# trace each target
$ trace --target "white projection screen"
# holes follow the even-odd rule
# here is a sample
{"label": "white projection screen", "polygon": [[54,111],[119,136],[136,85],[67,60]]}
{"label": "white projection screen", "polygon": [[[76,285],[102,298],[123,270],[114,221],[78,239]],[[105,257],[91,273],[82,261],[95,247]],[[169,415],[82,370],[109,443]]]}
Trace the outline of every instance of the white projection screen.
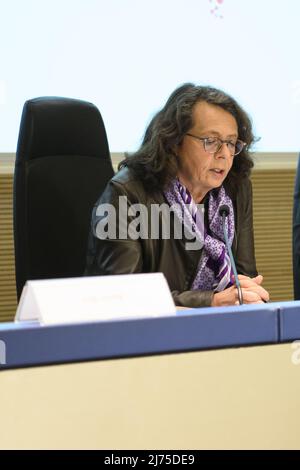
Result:
{"label": "white projection screen", "polygon": [[1,9],[0,48],[1,55],[0,82],[0,153],[15,152],[21,113],[24,102],[28,99],[40,96],[63,96],[91,101],[100,109],[106,126],[111,152],[134,151],[139,144],[145,128],[151,117],[163,104],[174,88],[187,81],[221,88],[234,96],[249,113],[252,118],[256,135],[262,138],[256,143],[255,150],[259,152],[297,152],[300,148],[300,68],[299,45],[300,0],[21,0],[0,0]]}

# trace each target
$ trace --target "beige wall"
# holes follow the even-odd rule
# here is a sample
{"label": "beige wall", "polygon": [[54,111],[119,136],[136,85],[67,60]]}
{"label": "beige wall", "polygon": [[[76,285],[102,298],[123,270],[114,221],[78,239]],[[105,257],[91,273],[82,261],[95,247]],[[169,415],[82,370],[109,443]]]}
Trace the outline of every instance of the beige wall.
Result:
{"label": "beige wall", "polygon": [[6,404],[1,409],[0,448],[5,449],[165,449],[300,449],[300,365],[294,365],[292,359],[293,351],[290,344],[218,350],[103,361],[5,371],[0,373],[1,402]]}

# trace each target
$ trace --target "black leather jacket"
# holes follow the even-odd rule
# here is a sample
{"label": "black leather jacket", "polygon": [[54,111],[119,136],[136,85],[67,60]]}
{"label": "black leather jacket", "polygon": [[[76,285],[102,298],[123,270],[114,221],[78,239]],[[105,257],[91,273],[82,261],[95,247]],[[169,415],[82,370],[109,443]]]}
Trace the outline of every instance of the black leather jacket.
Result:
{"label": "black leather jacket", "polygon": [[[95,205],[92,216],[92,229],[90,234],[85,275],[101,275],[152,272],[162,272],[166,277],[176,305],[191,307],[211,306],[213,291],[190,290],[193,282],[202,250],[190,251],[185,248],[186,239],[120,239],[111,239],[101,240],[95,236],[95,227],[99,219],[96,214],[98,204],[109,203],[115,207],[118,214],[119,196],[126,196],[129,204],[143,203],[150,212],[151,204],[161,204],[166,203],[163,194],[150,195],[145,189],[143,185],[127,168],[124,168],[114,176]],[[238,273],[247,275],[252,277],[257,275],[254,251],[252,205],[252,187],[249,179],[243,179],[241,183],[236,189],[236,194],[232,198],[235,214],[235,233],[232,248],[236,263]]]}

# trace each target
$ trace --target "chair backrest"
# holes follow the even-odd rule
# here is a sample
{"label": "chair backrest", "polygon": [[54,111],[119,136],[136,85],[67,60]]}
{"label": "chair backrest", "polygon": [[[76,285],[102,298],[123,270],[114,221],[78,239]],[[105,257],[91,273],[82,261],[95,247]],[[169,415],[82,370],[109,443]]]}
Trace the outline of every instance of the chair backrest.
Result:
{"label": "chair backrest", "polygon": [[87,243],[92,208],[108,181],[113,175],[113,171],[105,128],[99,110],[91,103],[73,99],[53,97],[42,97],[27,101],[24,106],[21,121],[17,148],[14,181],[14,236],[17,295],[19,299],[26,280],[78,276],[83,275],[85,266]]}
{"label": "chair backrest", "polygon": [[293,216],[293,263],[294,285],[294,296],[295,300],[300,300],[300,157],[299,155],[298,165],[295,183],[294,197]]}

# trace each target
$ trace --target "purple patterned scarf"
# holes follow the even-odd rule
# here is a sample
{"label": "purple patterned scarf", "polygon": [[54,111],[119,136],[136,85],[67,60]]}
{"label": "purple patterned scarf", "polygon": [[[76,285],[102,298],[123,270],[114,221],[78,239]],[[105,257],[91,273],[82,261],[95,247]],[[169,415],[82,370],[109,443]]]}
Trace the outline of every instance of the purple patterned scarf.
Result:
{"label": "purple patterned scarf", "polygon": [[178,217],[181,223],[191,226],[194,234],[202,242],[203,248],[199,262],[195,279],[192,284],[192,290],[211,290],[219,292],[232,285],[231,279],[233,274],[230,259],[226,249],[222,225],[222,218],[219,214],[219,208],[225,203],[229,208],[229,214],[226,220],[226,228],[230,245],[232,244],[234,233],[234,214],[232,202],[229,196],[227,195],[223,186],[221,186],[218,192],[212,190],[209,194],[208,215],[209,235],[204,223],[203,216],[199,216],[199,208],[193,199],[187,188],[182,185],[176,178],[164,194],[168,202]]}

